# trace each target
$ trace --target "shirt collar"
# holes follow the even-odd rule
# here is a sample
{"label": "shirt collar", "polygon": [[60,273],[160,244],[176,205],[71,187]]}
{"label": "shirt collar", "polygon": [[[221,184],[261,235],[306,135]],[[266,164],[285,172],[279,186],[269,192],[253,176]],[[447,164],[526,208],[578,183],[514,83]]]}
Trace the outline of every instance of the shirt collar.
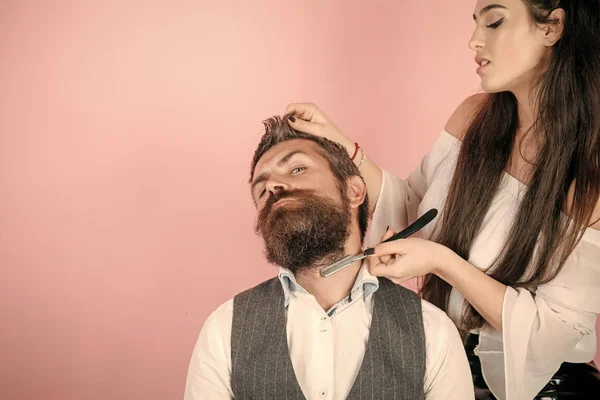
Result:
{"label": "shirt collar", "polygon": [[[379,280],[369,272],[367,259],[365,259],[362,264],[350,294],[349,293],[350,300],[359,293],[362,292],[365,302],[369,302],[372,297],[371,295],[379,288]],[[309,294],[302,286],[298,284],[293,273],[288,269],[279,266],[278,276],[284,292],[284,306],[287,307],[290,300],[290,294],[296,292],[305,294]]]}
{"label": "shirt collar", "polygon": [[289,303],[290,295],[291,292],[298,292],[308,294],[308,292],[301,286],[297,283],[294,274],[288,269],[281,267],[279,267],[278,277],[282,286],[284,293],[284,306],[287,307]]}

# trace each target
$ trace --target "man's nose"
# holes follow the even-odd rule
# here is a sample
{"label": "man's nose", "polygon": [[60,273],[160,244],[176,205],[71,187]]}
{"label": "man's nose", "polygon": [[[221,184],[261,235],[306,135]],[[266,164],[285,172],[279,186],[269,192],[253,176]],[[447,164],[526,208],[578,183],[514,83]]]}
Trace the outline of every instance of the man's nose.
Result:
{"label": "man's nose", "polygon": [[272,194],[274,194],[278,192],[290,190],[290,186],[285,182],[282,180],[275,177],[272,177],[267,183],[266,187],[268,191]]}

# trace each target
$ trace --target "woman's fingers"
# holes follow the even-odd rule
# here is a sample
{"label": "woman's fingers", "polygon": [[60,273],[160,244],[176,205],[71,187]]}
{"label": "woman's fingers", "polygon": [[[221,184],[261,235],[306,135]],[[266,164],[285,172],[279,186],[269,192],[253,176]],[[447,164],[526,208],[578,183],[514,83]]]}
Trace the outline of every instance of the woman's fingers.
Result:
{"label": "woman's fingers", "polygon": [[306,133],[318,136],[327,136],[322,132],[323,128],[323,125],[328,121],[320,109],[314,103],[291,103],[286,108],[286,114],[293,114],[289,117],[288,122],[293,129]]}
{"label": "woman's fingers", "polygon": [[[385,232],[381,238],[380,242],[382,242],[386,240],[395,234],[395,232],[388,226]],[[381,262],[386,263],[391,259],[393,255],[385,254],[381,254],[379,258]]]}
{"label": "woman's fingers", "polygon": [[290,126],[294,129],[305,133],[323,137],[338,143],[344,147],[350,156],[355,152],[355,143],[344,135],[326,115],[313,103],[292,103],[287,106],[285,115],[289,115],[288,122]]}
{"label": "woman's fingers", "polygon": [[389,242],[377,244],[374,248],[374,255],[379,257],[386,256],[398,255],[400,256],[405,253],[408,243],[406,239],[400,239]]}
{"label": "woman's fingers", "polygon": [[[395,282],[397,280],[399,272],[397,262],[397,255],[400,251],[397,251],[397,241],[386,243],[380,243],[373,248],[374,254],[371,258],[370,269],[371,274],[375,276],[381,276],[389,278]],[[388,227],[381,238],[381,242],[385,241],[396,233]]]}
{"label": "woman's fingers", "polygon": [[288,120],[289,125],[294,129],[298,131],[317,136],[323,136],[321,132],[322,130],[322,125],[312,122],[307,121],[298,117],[291,116]]}
{"label": "woman's fingers", "polygon": [[301,119],[307,121],[315,123],[323,123],[327,121],[322,111],[313,103],[307,102],[309,103],[293,103],[289,104],[286,108],[285,114],[293,113],[296,117]]}
{"label": "woman's fingers", "polygon": [[373,276],[388,277],[391,271],[391,267],[390,269],[387,264],[382,262],[377,258],[373,258],[370,263],[369,267],[369,271]]}
{"label": "woman's fingers", "polygon": [[[409,279],[426,275],[430,273],[435,273],[436,269],[443,265],[448,254],[448,248],[432,241],[419,238],[407,238],[379,244],[373,248],[365,250],[365,253],[369,255],[369,270],[375,276],[382,276],[391,280],[396,283],[401,283]],[[385,261],[387,256],[390,258]]]}

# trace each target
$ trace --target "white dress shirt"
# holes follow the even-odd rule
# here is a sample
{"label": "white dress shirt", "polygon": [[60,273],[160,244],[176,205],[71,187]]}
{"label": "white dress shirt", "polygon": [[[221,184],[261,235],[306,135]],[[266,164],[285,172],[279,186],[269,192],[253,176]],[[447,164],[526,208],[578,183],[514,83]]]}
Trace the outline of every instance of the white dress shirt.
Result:
{"label": "white dress shirt", "polygon": [[[596,351],[596,336],[595,325],[600,309],[600,231],[588,228],[577,246],[556,278],[532,292],[525,289],[508,287],[504,299],[502,313],[503,334],[490,327],[480,331],[479,344],[475,350],[481,361],[483,376],[493,394],[500,400],[530,400],[543,388],[564,361],[578,363],[592,361]],[[432,207],[443,211],[461,146],[459,139],[444,131],[418,167],[405,180],[395,177],[384,171],[383,185],[370,228],[369,244],[379,241],[388,225],[398,232]],[[482,271],[487,271],[504,246],[521,200],[527,187],[510,175],[504,172],[501,186],[494,198],[471,249],[468,261]],[[448,315],[459,327],[465,298],[454,288],[449,297]],[[442,218],[438,218],[421,230],[422,238],[431,238],[440,227]]]}
{"label": "white dress shirt", "polygon": [[[364,262],[350,295],[325,312],[314,297],[299,285],[290,271],[280,268],[279,277],[284,290],[287,325],[287,339],[293,368],[302,392],[307,399],[344,399],[348,395],[360,368],[368,339],[374,301],[373,294],[378,288],[378,280],[368,272],[367,262]],[[427,400],[466,400],[474,398],[474,391],[468,363],[461,340],[453,322],[440,309],[422,300],[422,312],[426,343],[426,372],[424,382],[424,389]],[[208,317],[199,336],[190,361],[184,396],[184,400],[209,400],[232,399],[231,376],[231,337],[233,310],[233,298],[222,305]]]}

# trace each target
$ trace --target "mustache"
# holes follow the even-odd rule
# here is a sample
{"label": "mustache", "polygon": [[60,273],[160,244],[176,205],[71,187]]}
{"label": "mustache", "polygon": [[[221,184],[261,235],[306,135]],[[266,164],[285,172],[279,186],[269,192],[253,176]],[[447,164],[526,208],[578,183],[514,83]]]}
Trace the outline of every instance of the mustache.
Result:
{"label": "mustache", "polygon": [[300,199],[306,197],[310,197],[314,194],[314,190],[304,189],[295,189],[291,190],[281,191],[274,192],[276,193],[271,194],[265,203],[264,208],[264,213],[269,213],[276,202],[282,199],[295,197]]}

